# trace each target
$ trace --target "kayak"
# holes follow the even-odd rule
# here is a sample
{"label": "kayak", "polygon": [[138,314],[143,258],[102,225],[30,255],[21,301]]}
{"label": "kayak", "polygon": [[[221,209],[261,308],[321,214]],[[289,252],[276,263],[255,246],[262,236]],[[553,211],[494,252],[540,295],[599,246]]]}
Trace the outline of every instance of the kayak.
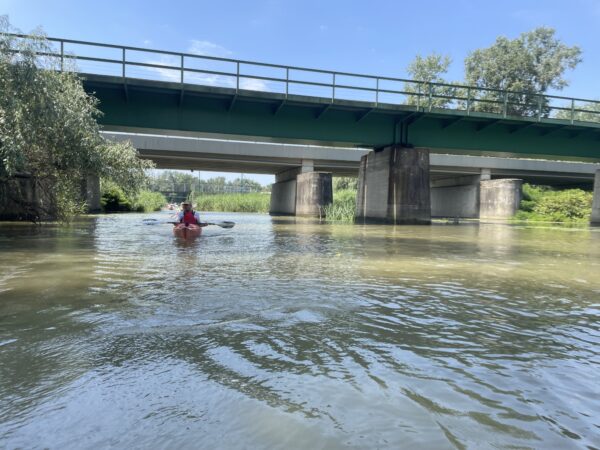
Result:
{"label": "kayak", "polygon": [[175,236],[184,239],[193,239],[201,235],[202,229],[201,227],[195,224],[183,224],[178,224],[173,227],[173,232]]}

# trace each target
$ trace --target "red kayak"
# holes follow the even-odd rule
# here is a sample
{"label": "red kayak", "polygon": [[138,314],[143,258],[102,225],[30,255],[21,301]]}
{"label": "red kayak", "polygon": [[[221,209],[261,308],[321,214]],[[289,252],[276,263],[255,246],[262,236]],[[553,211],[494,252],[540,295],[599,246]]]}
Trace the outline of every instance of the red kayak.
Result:
{"label": "red kayak", "polygon": [[202,229],[201,227],[195,224],[185,224],[181,223],[174,226],[173,228],[173,232],[175,236],[183,239],[193,239],[201,235]]}

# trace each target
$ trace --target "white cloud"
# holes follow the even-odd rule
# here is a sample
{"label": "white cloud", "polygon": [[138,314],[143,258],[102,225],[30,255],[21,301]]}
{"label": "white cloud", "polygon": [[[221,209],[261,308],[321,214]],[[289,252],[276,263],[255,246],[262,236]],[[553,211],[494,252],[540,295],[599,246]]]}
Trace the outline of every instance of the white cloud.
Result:
{"label": "white cloud", "polygon": [[242,79],[240,82],[240,89],[252,90],[259,91],[269,91],[269,86],[265,80],[255,79]]}
{"label": "white cloud", "polygon": [[[199,85],[232,88],[236,88],[236,81],[235,76],[225,76],[213,74],[203,74],[195,72],[185,72],[184,77],[184,82]],[[204,56],[212,56],[225,57],[233,54],[233,52],[217,44],[208,41],[192,40],[188,52]],[[171,82],[179,82],[181,74],[179,70],[160,67],[149,67],[147,68],[138,68],[138,70],[153,79]],[[239,87],[244,90],[267,91],[271,90],[269,84],[264,80],[249,78],[240,79]],[[167,55],[160,55],[159,57],[143,62],[160,66],[173,66],[178,67],[180,63],[178,58]]]}
{"label": "white cloud", "polygon": [[226,57],[230,56],[234,53],[224,47],[209,41],[203,40],[191,40],[188,52],[191,53],[200,55],[205,56]]}

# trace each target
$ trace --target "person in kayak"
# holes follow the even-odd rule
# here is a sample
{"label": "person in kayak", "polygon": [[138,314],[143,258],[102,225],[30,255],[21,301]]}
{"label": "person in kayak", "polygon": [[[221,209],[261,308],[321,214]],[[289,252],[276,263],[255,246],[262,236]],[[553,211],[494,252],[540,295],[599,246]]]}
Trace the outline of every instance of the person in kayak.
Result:
{"label": "person in kayak", "polygon": [[178,214],[178,219],[180,223],[184,223],[186,226],[190,224],[195,224],[201,226],[203,225],[200,220],[200,216],[198,212],[193,211],[191,202],[185,201],[181,203],[181,210]]}

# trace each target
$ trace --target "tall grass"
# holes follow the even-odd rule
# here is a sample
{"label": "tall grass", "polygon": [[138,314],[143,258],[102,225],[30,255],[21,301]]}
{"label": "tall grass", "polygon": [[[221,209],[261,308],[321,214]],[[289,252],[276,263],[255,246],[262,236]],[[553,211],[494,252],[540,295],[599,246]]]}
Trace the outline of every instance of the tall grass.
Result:
{"label": "tall grass", "polygon": [[207,195],[205,194],[196,196],[193,201],[196,209],[200,211],[238,212],[252,212],[265,213],[269,211],[270,199],[270,195],[266,193],[246,193],[244,194],[221,194]]}
{"label": "tall grass", "polygon": [[354,223],[356,210],[356,199],[357,191],[353,189],[344,189],[340,190],[334,191],[332,204],[328,205],[323,208],[326,220],[326,221],[333,222]]}

